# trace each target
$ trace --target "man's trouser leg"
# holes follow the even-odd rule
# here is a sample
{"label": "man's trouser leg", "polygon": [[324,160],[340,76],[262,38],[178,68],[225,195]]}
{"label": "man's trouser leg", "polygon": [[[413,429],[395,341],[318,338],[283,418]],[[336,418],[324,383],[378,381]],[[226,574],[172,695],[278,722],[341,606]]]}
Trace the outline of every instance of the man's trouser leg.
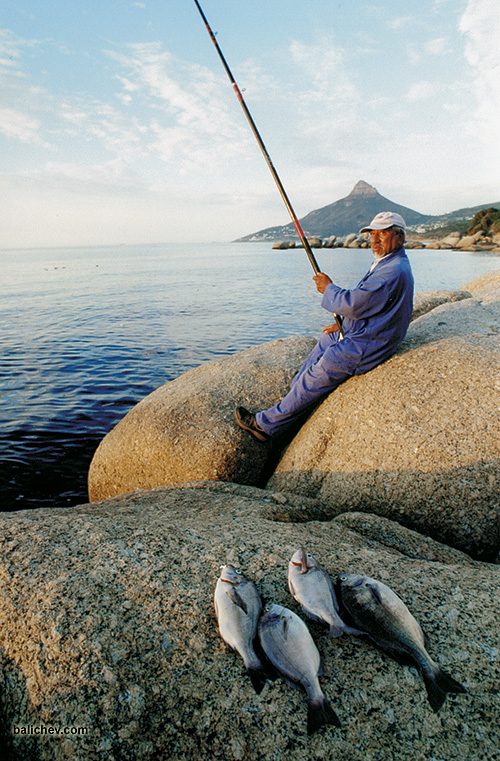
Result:
{"label": "man's trouser leg", "polygon": [[[301,370],[293,379],[291,388],[287,395],[277,405],[256,414],[256,420],[259,426],[268,434],[272,436],[279,432],[292,423],[308,408],[334,389],[352,375],[352,371],[347,371],[341,362],[336,362],[335,344],[325,336],[318,343]],[[308,361],[316,356],[320,358],[309,367]],[[326,343],[328,347],[325,351],[324,347]]]}

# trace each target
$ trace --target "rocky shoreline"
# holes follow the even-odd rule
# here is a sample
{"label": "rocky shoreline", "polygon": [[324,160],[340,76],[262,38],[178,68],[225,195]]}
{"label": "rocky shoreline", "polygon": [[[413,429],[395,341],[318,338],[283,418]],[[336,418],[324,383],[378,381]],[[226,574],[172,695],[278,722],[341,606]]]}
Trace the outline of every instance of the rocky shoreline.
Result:
{"label": "rocky shoreline", "polygon": [[[280,397],[315,339],[301,336],[262,345],[193,369],[144,398],[102,441],[89,470],[89,505],[0,514],[0,543],[0,747],[12,761],[80,759],[102,761],[167,758],[262,761],[333,757],[349,761],[391,759],[493,761],[500,758],[500,503],[500,424],[498,413],[500,366],[500,270],[465,284],[461,290],[418,294],[407,338],[395,357],[366,375],[349,380],[318,406],[299,430],[277,446],[261,445],[233,425],[232,408],[238,403],[255,409]],[[418,671],[390,660],[366,641],[346,635],[332,641],[319,623],[308,624],[325,666],[321,684],[342,725],[307,736],[304,697],[278,679],[256,696],[237,656],[226,648],[218,633],[213,607],[213,594],[221,563],[234,562],[255,582],[264,601],[275,601],[303,615],[287,589],[287,563],[301,545],[314,554],[330,575],[361,572],[383,581],[401,596],[428,635],[430,655],[466,687],[467,694],[449,696],[439,714],[432,713]]]}
{"label": "rocky shoreline", "polygon": [[[408,231],[405,249],[416,249],[481,251],[500,252],[500,236],[496,234],[491,236],[481,230],[471,235],[454,232],[450,233],[443,238],[413,237]],[[369,248],[370,246],[367,234],[352,233],[346,236],[340,237],[333,235],[324,239],[316,237],[307,238],[311,248]],[[274,243],[272,249],[283,250],[302,247],[302,243],[298,240],[289,240]]]}

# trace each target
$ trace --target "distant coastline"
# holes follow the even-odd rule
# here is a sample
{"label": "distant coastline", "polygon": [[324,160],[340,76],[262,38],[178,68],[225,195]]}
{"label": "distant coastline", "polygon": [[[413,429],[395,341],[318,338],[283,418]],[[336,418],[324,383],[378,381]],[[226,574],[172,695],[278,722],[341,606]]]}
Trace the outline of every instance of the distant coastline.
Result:
{"label": "distant coastline", "polygon": [[[338,240],[354,234],[380,211],[387,210],[394,211],[402,215],[406,222],[408,231],[407,238],[413,241],[426,241],[428,248],[431,241],[436,243],[446,238],[450,233],[457,232],[463,237],[468,233],[477,232],[470,230],[478,216],[488,217],[488,212],[495,212],[499,215],[500,201],[457,210],[441,215],[427,215],[395,202],[379,193],[376,188],[360,179],[346,197],[324,207],[312,211],[299,220],[306,236],[326,240],[333,236]],[[294,226],[292,222],[286,225],[269,227],[238,239],[234,242],[266,242],[294,241],[301,245]],[[490,231],[484,223],[481,228],[485,234],[491,233],[500,235],[500,220],[497,216],[495,229],[495,220],[491,218]]]}
{"label": "distant coastline", "polygon": [[[463,235],[458,231],[451,232],[444,237],[438,239],[421,234],[413,237],[410,232],[405,243],[405,249],[421,249],[471,251],[488,251],[500,253],[500,233],[489,233],[481,230],[474,232],[466,231]],[[367,234],[350,233],[348,236],[338,238],[334,234],[325,240],[315,237],[308,238],[308,242],[311,248],[369,248],[370,246]],[[297,239],[272,243],[272,248],[282,250],[303,247],[302,241]]]}

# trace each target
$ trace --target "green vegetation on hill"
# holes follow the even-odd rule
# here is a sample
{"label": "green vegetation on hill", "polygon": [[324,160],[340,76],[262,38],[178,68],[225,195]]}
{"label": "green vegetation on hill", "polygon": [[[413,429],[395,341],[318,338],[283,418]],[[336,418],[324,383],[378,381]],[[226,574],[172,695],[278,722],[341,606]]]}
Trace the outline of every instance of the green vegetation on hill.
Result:
{"label": "green vegetation on hill", "polygon": [[500,234],[500,209],[492,208],[488,208],[482,210],[475,214],[474,218],[467,231],[468,234],[474,234],[481,231],[488,235]]}

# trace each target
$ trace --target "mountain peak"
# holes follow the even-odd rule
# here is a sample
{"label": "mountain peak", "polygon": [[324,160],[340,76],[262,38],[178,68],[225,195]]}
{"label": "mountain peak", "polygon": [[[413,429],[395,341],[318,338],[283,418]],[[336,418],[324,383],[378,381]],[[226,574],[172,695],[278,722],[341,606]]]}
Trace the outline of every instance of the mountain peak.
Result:
{"label": "mountain peak", "polygon": [[377,189],[362,180],[359,180],[353,188],[348,197],[365,198],[371,198],[379,195]]}
{"label": "mountain peak", "polygon": [[[436,216],[426,215],[397,203],[381,195],[375,188],[361,179],[354,186],[349,195],[324,207],[314,210],[299,220],[307,237],[325,238],[332,235],[343,236],[357,231],[382,210],[390,210],[403,216],[408,227],[423,226],[429,229],[439,223],[450,224],[451,220],[471,219],[477,211],[491,207],[497,208],[500,204],[492,204],[459,210],[446,215]],[[251,235],[239,239],[240,241],[273,240],[294,240],[298,237],[292,222],[287,225],[267,228]]]}

